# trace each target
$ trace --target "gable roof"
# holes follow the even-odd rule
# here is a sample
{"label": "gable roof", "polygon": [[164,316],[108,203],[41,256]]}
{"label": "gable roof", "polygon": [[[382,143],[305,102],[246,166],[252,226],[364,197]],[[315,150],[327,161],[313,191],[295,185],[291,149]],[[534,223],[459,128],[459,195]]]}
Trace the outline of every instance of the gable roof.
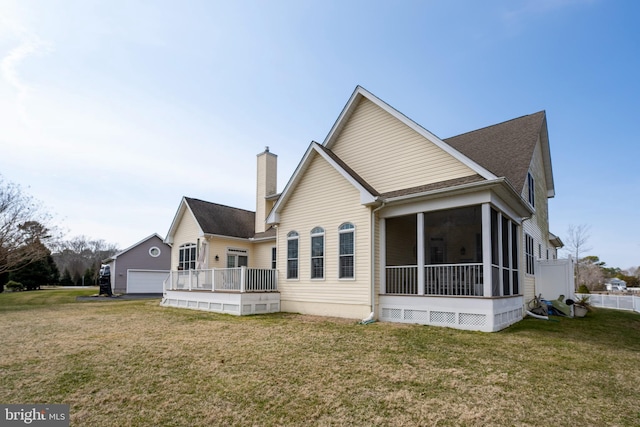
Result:
{"label": "gable roof", "polygon": [[205,201],[193,198],[183,197],[179,208],[167,234],[166,243],[172,243],[174,234],[181,219],[186,212],[191,213],[199,228],[199,235],[217,235],[241,238],[253,238],[255,234],[255,212],[245,210]]}
{"label": "gable roof", "polygon": [[411,119],[374,95],[362,87],[357,86],[323,143],[324,147],[331,149],[334,144],[337,140],[342,130],[349,120],[351,116],[357,108],[361,100],[365,98],[408,127],[471,169],[484,178],[489,180],[498,178],[494,174],[472,159],[463,154]]}
{"label": "gable roof", "polygon": [[545,176],[550,193],[554,193],[546,123],[546,115],[544,110],[533,114],[524,116],[446,139],[444,141],[468,157],[473,159],[495,175],[507,178],[516,190],[521,192],[524,186],[535,148],[539,140],[541,141],[545,167]]}
{"label": "gable roof", "polygon": [[202,231],[204,234],[219,235],[244,238],[250,238],[254,236],[255,232],[255,212],[204,201],[197,199],[184,197]]}
{"label": "gable roof", "polygon": [[156,233],[154,233],[147,237],[134,244],[123,250],[108,258],[104,260],[103,259],[103,263],[107,263],[111,261],[142,244],[155,237],[159,239],[162,243],[163,242],[165,241]]}
{"label": "gable roof", "polygon": [[322,158],[356,188],[360,193],[360,199],[362,204],[370,204],[375,203],[381,194],[378,192],[328,148],[323,146],[316,142],[312,141],[299,164],[266,219],[267,224],[273,224],[279,222],[279,212],[281,207],[284,206],[289,198],[292,190],[298,183],[302,176],[309,166],[314,156],[318,155]]}

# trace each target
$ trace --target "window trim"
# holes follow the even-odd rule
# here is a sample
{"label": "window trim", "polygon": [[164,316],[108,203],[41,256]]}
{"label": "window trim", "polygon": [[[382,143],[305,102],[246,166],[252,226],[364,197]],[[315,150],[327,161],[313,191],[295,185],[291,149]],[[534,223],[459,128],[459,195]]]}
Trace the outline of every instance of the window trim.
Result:
{"label": "window trim", "polygon": [[535,254],[534,245],[535,245],[533,237],[529,234],[525,232],[525,274],[531,276],[535,275]]}
{"label": "window trim", "polygon": [[[311,231],[310,235],[311,239],[310,244],[310,280],[325,280],[325,270],[326,266],[325,259],[326,252],[325,239],[325,231],[323,227],[315,226]],[[321,255],[314,255],[314,241],[319,238],[321,238]],[[314,276],[316,273],[316,269],[314,266],[314,260],[320,260],[322,265],[321,270],[320,276]]]}
{"label": "window trim", "polygon": [[275,270],[277,269],[277,248],[278,247],[274,246],[271,249],[271,268]]}
{"label": "window trim", "polygon": [[[179,246],[178,257],[178,270],[187,271],[196,269],[197,255],[197,247],[196,243],[185,243]],[[190,259],[185,261],[187,253]],[[188,265],[189,269],[184,267]]]}
{"label": "window trim", "polygon": [[528,194],[528,202],[531,206],[531,207],[535,208],[535,181],[533,176],[531,172],[528,172],[527,176]]}
{"label": "window trim", "polygon": [[[299,280],[299,234],[295,231],[290,231],[287,235],[287,249],[286,280]],[[289,244],[295,240],[296,245],[295,252],[295,257],[289,257],[290,251]],[[290,265],[291,261],[295,261],[295,276],[290,275],[291,270]]]}
{"label": "window trim", "polygon": [[[355,235],[356,229],[355,225],[351,222],[346,222],[341,224],[338,228],[338,280],[352,281],[356,279],[356,262],[355,264],[356,256],[355,257],[356,250],[356,237]],[[341,243],[341,236],[344,234],[348,234],[352,234],[352,252],[349,254],[342,254],[341,251],[342,250]],[[348,257],[349,255],[351,258],[351,264],[352,276],[342,276],[342,264],[341,262],[343,257]]]}

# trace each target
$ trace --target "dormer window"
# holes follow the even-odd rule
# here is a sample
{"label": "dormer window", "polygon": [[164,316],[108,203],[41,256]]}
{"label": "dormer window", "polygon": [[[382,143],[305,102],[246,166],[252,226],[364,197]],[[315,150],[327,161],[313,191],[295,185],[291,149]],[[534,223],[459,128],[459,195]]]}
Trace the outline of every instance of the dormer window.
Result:
{"label": "dormer window", "polygon": [[529,204],[533,207],[535,207],[535,186],[534,179],[531,173],[529,172],[527,176],[528,192],[528,200]]}

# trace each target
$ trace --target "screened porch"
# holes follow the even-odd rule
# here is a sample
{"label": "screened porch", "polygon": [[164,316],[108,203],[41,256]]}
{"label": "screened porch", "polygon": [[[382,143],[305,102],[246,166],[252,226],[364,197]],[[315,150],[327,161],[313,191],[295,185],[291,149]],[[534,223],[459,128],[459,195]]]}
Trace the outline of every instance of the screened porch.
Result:
{"label": "screened porch", "polygon": [[384,222],[384,237],[383,254],[384,272],[380,294],[393,295],[448,296],[457,297],[494,297],[518,295],[520,291],[518,246],[519,226],[505,215],[489,204],[483,204],[430,212],[424,212],[387,218]]}

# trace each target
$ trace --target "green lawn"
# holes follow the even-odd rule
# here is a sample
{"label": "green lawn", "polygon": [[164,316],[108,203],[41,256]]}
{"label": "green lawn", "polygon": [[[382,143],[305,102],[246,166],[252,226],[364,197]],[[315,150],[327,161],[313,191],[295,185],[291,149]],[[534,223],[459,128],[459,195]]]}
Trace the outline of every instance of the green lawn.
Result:
{"label": "green lawn", "polygon": [[390,426],[529,425],[640,426],[640,409],[636,395],[640,381],[640,314],[600,309],[581,319],[561,319],[551,322],[528,318],[503,332],[488,334],[424,326],[378,323],[362,326],[355,321],[290,314],[241,317],[159,307],[159,300],[75,302],[76,290],[46,290],[0,294],[0,319],[2,323],[0,373],[0,403],[70,403],[72,426],[172,426],[250,425]]}

